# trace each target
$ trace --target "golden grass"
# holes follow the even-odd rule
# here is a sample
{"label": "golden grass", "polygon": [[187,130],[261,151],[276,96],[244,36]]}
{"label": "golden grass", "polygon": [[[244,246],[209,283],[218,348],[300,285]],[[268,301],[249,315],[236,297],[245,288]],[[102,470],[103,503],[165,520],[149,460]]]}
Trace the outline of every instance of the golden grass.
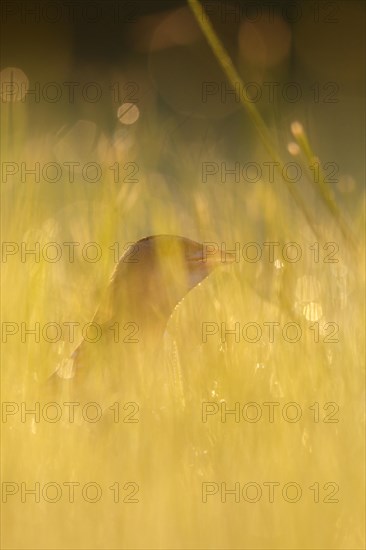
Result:
{"label": "golden grass", "polygon": [[[191,153],[182,142],[179,161],[187,168],[187,186],[178,191],[164,179],[143,170],[144,152],[137,148],[140,170],[137,184],[113,184],[107,170],[115,158],[122,162],[132,160],[112,151],[106,160],[101,139],[93,157],[108,175],[97,184],[62,181],[56,184],[23,182],[16,176],[2,186],[3,242],[49,243],[80,242],[73,263],[69,263],[65,248],[59,262],[20,260],[20,253],[9,256],[3,266],[2,321],[32,326],[37,323],[89,322],[115,263],[110,247],[118,241],[122,246],[149,234],[166,233],[179,234],[205,242],[225,243],[228,250],[255,240],[265,252],[264,242],[298,243],[304,255],[296,264],[278,258],[281,263],[240,261],[216,271],[186,297],[171,317],[162,349],[153,364],[140,363],[139,386],[132,387],[127,366],[123,365],[123,385],[110,400],[138,404],[121,408],[121,421],[113,423],[113,410],[104,411],[103,421],[88,423],[77,413],[75,423],[67,422],[67,393],[48,393],[43,384],[59,363],[68,358],[76,345],[68,341],[52,343],[16,334],[3,344],[2,399],[5,407],[32,407],[56,400],[64,413],[61,422],[33,422],[30,414],[23,423],[19,412],[4,417],[2,477],[3,491],[19,490],[3,504],[3,548],[173,548],[344,549],[364,547],[364,323],[363,198],[355,205],[346,227],[340,207],[330,206],[326,189],[313,189],[310,179],[303,178],[298,193],[302,200],[294,202],[279,175],[273,184],[263,181],[252,185],[202,184],[200,171],[189,165]],[[49,162],[54,151],[52,142],[35,142],[22,115],[12,119],[13,147],[3,149],[3,161]],[[97,241],[104,253],[97,263],[86,262],[80,253],[84,244]],[[258,342],[245,341],[241,331],[249,322],[258,324],[264,333]],[[295,344],[280,336],[286,323],[297,323],[303,334]],[[52,504],[53,490],[45,497],[41,490],[52,481],[63,491],[60,500]],[[94,497],[93,488],[83,496],[80,490],[92,481],[103,490],[99,502],[86,502]],[[288,502],[294,495],[290,486],[287,501],[281,491],[291,482],[302,490],[298,502]],[[22,481],[30,488],[40,482],[40,502],[22,492]],[[221,484],[240,488],[239,503],[231,493],[225,499]],[[323,262],[334,248],[322,248],[328,242],[337,243],[336,263]],[[221,333],[222,322],[230,330],[239,322],[240,339]],[[240,408],[239,422],[230,414],[222,421],[221,408]],[[302,416],[296,423],[282,417],[295,414],[286,404],[295,403]],[[219,330],[203,342],[203,322]],[[268,322],[277,323],[273,343],[268,340]],[[76,482],[75,501],[70,503],[68,482]],[[274,421],[269,422],[267,403],[276,403]],[[320,262],[314,262],[314,242],[320,241]],[[264,416],[256,422],[247,420],[259,408]],[[273,503],[268,495],[270,482],[275,484]],[[207,403],[211,403],[211,414],[201,420]],[[262,492],[257,502],[249,502],[259,487]],[[336,342],[326,341],[337,325]],[[203,501],[203,488],[216,492]],[[348,225],[360,244],[354,248]],[[86,400],[81,390],[79,411]],[[245,501],[242,489],[251,484]],[[113,501],[119,483],[119,503]],[[313,340],[319,326],[319,342]],[[256,409],[245,406],[254,402]]]}

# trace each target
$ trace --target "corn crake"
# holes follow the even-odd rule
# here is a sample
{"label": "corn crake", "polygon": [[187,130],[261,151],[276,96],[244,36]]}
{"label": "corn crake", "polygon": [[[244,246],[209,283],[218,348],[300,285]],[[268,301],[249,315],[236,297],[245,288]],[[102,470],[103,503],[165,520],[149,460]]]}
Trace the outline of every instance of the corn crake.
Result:
{"label": "corn crake", "polygon": [[[92,322],[100,337],[94,342],[83,340],[77,347],[71,357],[62,362],[48,381],[49,386],[60,389],[60,385],[76,397],[80,397],[80,394],[99,399],[105,390],[110,395],[119,387],[128,385],[130,392],[137,389],[143,364],[151,365],[158,356],[164,332],[171,314],[187,293],[207,277],[216,267],[233,261],[234,257],[229,252],[223,257],[218,250],[206,249],[205,245],[183,237],[168,235],[157,235],[144,238],[131,245],[119,261]],[[146,385],[146,371],[144,377]]]}

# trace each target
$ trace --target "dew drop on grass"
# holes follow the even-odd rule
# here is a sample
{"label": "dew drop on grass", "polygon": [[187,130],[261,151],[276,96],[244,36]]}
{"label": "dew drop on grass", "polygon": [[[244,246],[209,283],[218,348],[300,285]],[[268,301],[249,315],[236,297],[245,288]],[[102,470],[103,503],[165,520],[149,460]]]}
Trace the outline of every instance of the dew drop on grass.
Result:
{"label": "dew drop on grass", "polygon": [[316,302],[310,302],[304,306],[303,310],[303,314],[305,318],[309,321],[314,322],[319,321],[323,314],[323,312],[321,304]]}

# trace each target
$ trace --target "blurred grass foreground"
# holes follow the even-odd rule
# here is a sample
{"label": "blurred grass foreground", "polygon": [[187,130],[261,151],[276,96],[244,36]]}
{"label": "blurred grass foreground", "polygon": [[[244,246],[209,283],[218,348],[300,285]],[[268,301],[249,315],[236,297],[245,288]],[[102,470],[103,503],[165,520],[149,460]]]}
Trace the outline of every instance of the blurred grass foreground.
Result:
{"label": "blurred grass foreground", "polygon": [[[2,363],[2,547],[10,549],[360,549],[365,547],[364,197],[364,7],[358,2],[277,3],[270,18],[263,2],[203,2],[205,13],[195,1],[196,17],[185,3],[116,2],[121,21],[100,4],[100,20],[78,15],[51,20],[45,16],[46,3],[35,2],[36,16],[21,11],[24,5],[4,11],[4,59],[1,67]],[[171,315],[158,353],[154,358],[139,356],[134,368],[121,360],[119,384],[108,394],[108,381],[97,377],[88,387],[47,383],[54,370],[66,364],[82,338],[97,339],[90,323],[117,262],[130,243],[152,234],[181,235],[204,243],[207,251],[233,252],[236,261],[221,266],[187,295]],[[128,346],[139,346],[125,325],[116,344],[103,348],[105,366],[118,364]],[[205,37],[205,24],[212,24],[211,32],[219,48],[214,54]],[[65,82],[77,82],[74,101],[65,92]],[[14,44],[12,30],[21,28],[24,45]],[[91,82],[102,95],[90,102]],[[43,59],[47,47],[51,62]]]}

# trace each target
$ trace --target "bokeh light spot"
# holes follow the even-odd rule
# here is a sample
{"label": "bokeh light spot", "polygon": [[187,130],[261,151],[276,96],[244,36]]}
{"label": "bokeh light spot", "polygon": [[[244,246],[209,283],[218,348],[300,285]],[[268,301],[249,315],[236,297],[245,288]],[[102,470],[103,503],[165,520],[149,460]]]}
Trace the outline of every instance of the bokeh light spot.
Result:
{"label": "bokeh light spot", "polygon": [[126,102],[122,104],[118,109],[117,116],[121,123],[127,125],[131,125],[135,123],[139,119],[140,113],[139,109],[135,104]]}

